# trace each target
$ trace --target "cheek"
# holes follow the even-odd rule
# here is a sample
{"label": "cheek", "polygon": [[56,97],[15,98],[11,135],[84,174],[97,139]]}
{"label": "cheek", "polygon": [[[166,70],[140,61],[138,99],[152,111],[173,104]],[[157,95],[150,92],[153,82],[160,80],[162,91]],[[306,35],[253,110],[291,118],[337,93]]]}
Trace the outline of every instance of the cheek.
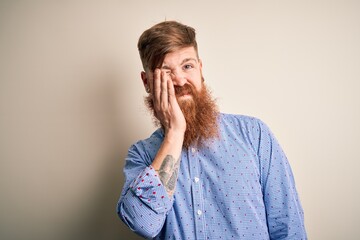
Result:
{"label": "cheek", "polygon": [[200,81],[196,86],[197,91],[200,92],[201,92],[202,89],[202,85]]}
{"label": "cheek", "polygon": [[200,91],[202,87],[202,77],[201,73],[197,74],[193,74],[189,79],[189,83],[198,91]]}

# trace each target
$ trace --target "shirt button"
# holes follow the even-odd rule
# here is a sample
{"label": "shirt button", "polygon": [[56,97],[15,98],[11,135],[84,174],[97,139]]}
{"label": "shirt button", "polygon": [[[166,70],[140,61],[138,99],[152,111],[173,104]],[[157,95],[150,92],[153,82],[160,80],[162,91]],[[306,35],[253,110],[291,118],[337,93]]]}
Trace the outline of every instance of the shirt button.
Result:
{"label": "shirt button", "polygon": [[200,211],[199,209],[197,212],[198,215],[201,215],[202,213],[201,209]]}
{"label": "shirt button", "polygon": [[191,148],[192,153],[195,153],[196,149],[195,148]]}
{"label": "shirt button", "polygon": [[197,177],[194,178],[195,183],[198,183],[200,179]]}

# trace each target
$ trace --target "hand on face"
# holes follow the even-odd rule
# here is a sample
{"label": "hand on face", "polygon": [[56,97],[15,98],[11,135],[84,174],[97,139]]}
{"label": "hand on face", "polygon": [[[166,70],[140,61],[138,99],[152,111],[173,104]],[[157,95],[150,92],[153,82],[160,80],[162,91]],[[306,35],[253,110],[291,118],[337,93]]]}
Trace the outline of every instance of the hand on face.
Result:
{"label": "hand on face", "polygon": [[176,97],[173,83],[169,75],[164,70],[156,69],[155,70],[151,77],[150,75],[149,83],[150,87],[150,91],[153,97],[154,108],[156,116],[161,123],[165,129],[165,135],[170,131],[183,134],[186,129],[186,121],[177,101]]}

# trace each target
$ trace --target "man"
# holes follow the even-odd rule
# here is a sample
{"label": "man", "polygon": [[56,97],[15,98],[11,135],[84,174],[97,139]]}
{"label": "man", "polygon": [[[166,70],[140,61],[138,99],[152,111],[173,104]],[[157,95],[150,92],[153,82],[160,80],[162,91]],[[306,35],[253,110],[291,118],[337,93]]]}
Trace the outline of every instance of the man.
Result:
{"label": "man", "polygon": [[126,181],[117,208],[120,217],[129,228],[145,238],[160,239],[306,239],[302,208],[298,198],[292,173],[288,162],[278,143],[266,125],[258,119],[245,116],[220,113],[204,82],[202,74],[202,63],[199,58],[194,29],[190,27],[174,21],[164,21],[143,32],[139,40],[138,47],[144,70],[141,75],[145,89],[148,94],[145,101],[159,127],[150,137],[131,146],[128,153],[124,170]]}

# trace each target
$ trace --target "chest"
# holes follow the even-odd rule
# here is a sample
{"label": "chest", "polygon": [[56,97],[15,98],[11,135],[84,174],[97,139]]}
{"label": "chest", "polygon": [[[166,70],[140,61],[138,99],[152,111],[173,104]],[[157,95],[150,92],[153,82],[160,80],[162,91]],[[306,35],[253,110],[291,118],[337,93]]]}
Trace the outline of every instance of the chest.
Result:
{"label": "chest", "polygon": [[216,196],[225,197],[230,194],[233,196],[243,196],[254,193],[261,194],[260,177],[260,171],[259,162],[256,154],[251,145],[240,139],[226,139],[226,141],[215,141],[205,147],[200,149],[194,148],[190,148],[182,152],[182,157],[177,189],[184,194],[197,194],[201,193],[204,197],[212,197]]}

